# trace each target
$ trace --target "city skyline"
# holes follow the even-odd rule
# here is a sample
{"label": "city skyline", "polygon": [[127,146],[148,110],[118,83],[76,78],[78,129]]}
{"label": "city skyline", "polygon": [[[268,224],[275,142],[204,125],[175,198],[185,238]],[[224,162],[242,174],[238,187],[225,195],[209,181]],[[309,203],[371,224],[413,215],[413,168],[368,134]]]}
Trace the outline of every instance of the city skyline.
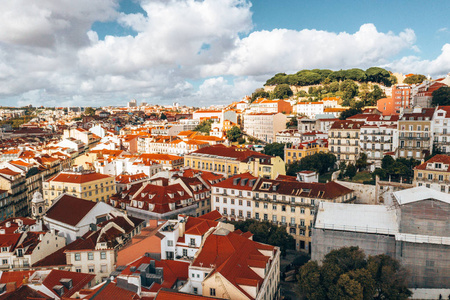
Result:
{"label": "city skyline", "polygon": [[400,2],[374,1],[346,1],[345,5],[331,1],[245,1],[241,0],[119,1],[112,0],[96,1],[41,1],[37,6],[21,0],[1,5],[0,64],[2,83],[0,90],[0,105],[88,106],[123,105],[131,99],[162,105],[178,102],[183,105],[205,106],[236,101],[260,87],[269,78],[279,72],[292,73],[302,69],[325,68],[336,70],[350,68],[384,67],[395,72],[416,73],[437,77],[450,73],[450,32],[446,14],[450,5],[447,1],[436,1],[424,6],[420,1]]}

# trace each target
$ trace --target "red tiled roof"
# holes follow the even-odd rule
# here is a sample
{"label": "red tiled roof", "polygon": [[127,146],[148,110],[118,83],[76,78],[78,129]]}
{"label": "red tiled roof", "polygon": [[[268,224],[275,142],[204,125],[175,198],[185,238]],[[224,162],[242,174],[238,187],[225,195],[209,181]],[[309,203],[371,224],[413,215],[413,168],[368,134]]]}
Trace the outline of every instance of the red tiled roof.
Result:
{"label": "red tiled roof", "polygon": [[433,156],[432,158],[419,165],[415,167],[415,169],[422,170],[426,170],[427,168],[427,164],[430,163],[442,163],[443,165],[447,165],[447,170],[446,168],[445,172],[450,172],[450,155],[440,154]]}
{"label": "red tiled roof", "polygon": [[64,287],[64,294],[61,296],[69,298],[75,293],[86,286],[90,282],[95,278],[95,275],[82,273],[74,272],[59,270],[52,270],[46,277],[43,281],[42,284],[50,290],[52,290],[55,285],[61,285],[60,280],[63,279],[72,279],[72,287],[70,290]]}
{"label": "red tiled roof", "polygon": [[361,126],[365,125],[364,124],[364,122],[353,121],[349,120],[338,120],[333,123],[330,129],[347,130],[359,130]]}
{"label": "red tiled roof", "polygon": [[252,176],[249,172],[241,174],[235,175],[231,177],[213,185],[214,189],[215,187],[226,188],[232,188],[240,190],[252,190],[254,186],[250,184],[255,184],[258,179],[258,177]]}
{"label": "red tiled roof", "polygon": [[94,172],[84,173],[60,172],[62,173],[60,173],[54,177],[48,180],[48,182],[55,182],[76,183],[80,184],[84,183],[103,179],[108,178],[112,178],[112,176],[107,175]]}
{"label": "red tiled roof", "polygon": [[197,218],[199,218],[203,219],[216,221],[221,219],[222,217],[222,216],[219,211],[215,210],[212,211],[206,214],[202,215]]}
{"label": "red tiled roof", "polygon": [[155,300],[217,300],[217,298],[213,298],[199,295],[189,294],[177,292],[173,290],[171,290],[161,289],[156,296]]}
{"label": "red tiled roof", "polygon": [[46,218],[49,218],[55,220],[74,226],[78,224],[82,219],[97,203],[90,201],[75,197],[65,194],[63,194],[59,200],[50,207],[46,214]]}
{"label": "red tiled roof", "polygon": [[34,271],[29,270],[27,271],[5,271],[1,273],[0,282],[1,283],[10,283],[14,282],[16,283],[16,287],[18,287],[22,285],[25,278],[29,278],[34,272]]}

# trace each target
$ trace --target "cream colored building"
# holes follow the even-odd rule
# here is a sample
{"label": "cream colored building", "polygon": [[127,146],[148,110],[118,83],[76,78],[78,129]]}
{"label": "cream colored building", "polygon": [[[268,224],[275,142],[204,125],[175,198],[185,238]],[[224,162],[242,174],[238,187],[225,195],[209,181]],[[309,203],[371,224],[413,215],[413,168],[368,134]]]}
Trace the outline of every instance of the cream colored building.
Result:
{"label": "cream colored building", "polygon": [[287,116],[281,113],[250,113],[244,115],[244,131],[249,135],[268,143],[272,143],[276,141],[276,133],[286,128]]}
{"label": "cream colored building", "polygon": [[245,148],[231,147],[227,147],[223,145],[214,145],[188,154],[184,156],[184,162],[186,167],[190,167],[197,170],[203,170],[218,173],[227,176],[231,176],[237,174],[250,172],[254,176],[259,176],[267,178],[275,178],[279,175],[285,175],[285,162],[279,157],[275,157],[259,153]]}
{"label": "cream colored building", "polygon": [[101,174],[91,171],[64,171],[44,182],[43,183],[43,196],[46,203],[47,207],[51,205],[51,201],[57,197],[65,193],[75,197],[96,202],[102,201],[106,202],[110,197],[116,193],[115,181],[113,176]]}
{"label": "cream colored building", "polygon": [[333,123],[328,133],[328,146],[329,152],[335,154],[337,159],[337,163],[343,162],[347,163],[351,163],[355,164],[360,154],[360,130],[364,123],[364,122],[345,120],[340,120]]}
{"label": "cream colored building", "polygon": [[414,168],[414,175],[413,186],[423,186],[445,193],[450,193],[450,155],[441,154],[435,156]]}
{"label": "cream colored building", "polygon": [[279,226],[286,226],[286,231],[294,237],[297,250],[310,251],[311,231],[314,220],[316,206],[322,201],[343,203],[354,201],[354,191],[334,182],[322,183],[306,183],[286,178],[274,180],[254,177],[248,174],[239,174],[214,185],[211,192],[212,210],[217,210],[230,220],[238,220],[255,219],[261,221],[268,221]]}

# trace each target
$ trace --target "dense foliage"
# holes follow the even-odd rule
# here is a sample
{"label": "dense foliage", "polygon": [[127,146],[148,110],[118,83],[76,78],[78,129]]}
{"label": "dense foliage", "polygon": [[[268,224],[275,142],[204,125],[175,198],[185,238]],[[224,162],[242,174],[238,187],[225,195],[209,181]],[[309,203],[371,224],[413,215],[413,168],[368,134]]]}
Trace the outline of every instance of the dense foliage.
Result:
{"label": "dense foliage", "polygon": [[211,130],[211,125],[213,121],[209,119],[210,120],[205,120],[200,123],[200,124],[195,127],[193,131],[196,131],[204,133],[208,135]]}
{"label": "dense foliage", "polygon": [[297,172],[302,171],[315,171],[319,173],[319,174],[323,174],[327,172],[333,168],[336,162],[336,156],[330,153],[319,152],[313,155],[308,156],[304,157],[300,160],[293,163],[287,166],[287,175],[291,176],[295,176]]}
{"label": "dense foliage", "polygon": [[227,138],[230,142],[234,142],[238,141],[238,139],[242,137],[243,134],[240,128],[236,126],[233,126],[231,129],[226,132],[226,136]]}
{"label": "dense foliage", "polygon": [[264,89],[260,88],[258,88],[258,90],[257,88],[253,94],[252,92],[251,101],[252,102],[259,98],[269,98],[270,96],[268,92],[264,91]]}
{"label": "dense foliage", "polygon": [[271,96],[272,99],[285,99],[290,97],[294,94],[293,93],[289,85],[287,84],[280,84],[276,86]]}
{"label": "dense foliage", "polygon": [[278,156],[282,159],[284,160],[284,150],[285,144],[283,143],[278,143],[274,142],[276,143],[271,143],[264,146],[263,153],[272,156]]}
{"label": "dense foliage", "polygon": [[236,231],[238,229],[244,232],[250,231],[253,235],[253,241],[280,247],[281,253],[284,257],[287,249],[295,249],[295,241],[293,237],[287,233],[285,226],[279,226],[275,225],[268,221],[259,221],[250,219],[245,221],[232,222],[235,226]]}
{"label": "dense foliage", "polygon": [[408,77],[403,80],[403,83],[410,84],[419,84],[426,80],[426,76],[418,74],[417,75],[413,75]]}
{"label": "dense foliage", "polygon": [[389,155],[385,155],[382,160],[382,169],[378,168],[372,173],[373,179],[378,175],[381,180],[388,180],[390,176],[394,180],[398,181],[401,178],[405,180],[411,180],[414,174],[413,169],[416,166],[420,164],[420,161],[414,159],[398,158],[395,160]]}
{"label": "dense foliage", "polygon": [[94,116],[95,114],[95,109],[94,109],[91,107],[87,107],[84,111],[84,115],[89,116]]}
{"label": "dense foliage", "polygon": [[266,81],[265,85],[274,85],[285,84],[299,86],[304,86],[320,84],[320,83],[325,84],[332,82],[336,82],[348,80],[360,82],[361,83],[366,82],[370,82],[383,84],[386,86],[390,86],[395,81],[387,70],[377,67],[372,67],[365,71],[360,69],[353,69],[334,71],[324,69],[302,70],[294,74],[278,73],[273,77]]}
{"label": "dense foliage", "polygon": [[446,106],[450,105],[450,87],[442,87],[438,89],[432,92],[432,106]]}
{"label": "dense foliage", "polygon": [[304,298],[312,300],[333,299],[339,300],[344,299],[352,300],[361,299],[367,300],[372,299],[387,299],[406,300],[413,293],[407,288],[406,277],[406,272],[397,260],[384,254],[375,256],[366,257],[363,251],[356,247],[344,247],[337,250],[333,250],[326,255],[321,266],[315,261],[311,261],[301,267],[298,275],[299,287],[300,292]]}

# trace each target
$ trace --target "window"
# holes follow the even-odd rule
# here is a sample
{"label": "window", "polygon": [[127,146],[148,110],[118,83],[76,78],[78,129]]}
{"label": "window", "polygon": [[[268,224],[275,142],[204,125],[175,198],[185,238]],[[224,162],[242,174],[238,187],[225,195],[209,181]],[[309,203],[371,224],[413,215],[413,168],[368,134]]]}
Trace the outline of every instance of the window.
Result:
{"label": "window", "polygon": [[216,296],[216,292],[215,288],[210,288],[210,296]]}
{"label": "window", "polygon": [[188,256],[188,252],[187,249],[183,249],[182,252],[184,257],[187,257]]}
{"label": "window", "polygon": [[278,221],[277,220],[277,216],[275,215],[273,215],[272,220],[274,222]]}
{"label": "window", "polygon": [[94,273],[95,271],[95,267],[93,266],[89,266],[88,269],[89,274],[90,273]]}
{"label": "window", "polygon": [[106,259],[106,252],[101,252],[100,255],[101,260],[102,259]]}
{"label": "window", "polygon": [[2,262],[3,266],[4,265],[8,264],[8,260],[7,259],[3,259]]}
{"label": "window", "polygon": [[291,209],[291,213],[295,213],[295,207],[293,206],[291,206],[290,211]]}
{"label": "window", "polygon": [[167,246],[172,247],[173,247],[173,240],[167,240]]}
{"label": "window", "polygon": [[268,204],[266,203],[264,203],[264,209],[267,209],[268,208]]}
{"label": "window", "polygon": [[255,219],[259,220],[259,213],[255,213]]}
{"label": "window", "polygon": [[81,259],[81,254],[79,253],[75,253],[75,261],[80,261]]}
{"label": "window", "polygon": [[81,273],[81,268],[80,267],[76,267],[75,271],[79,273]]}
{"label": "window", "polygon": [[191,246],[195,246],[195,239],[193,238],[190,239],[190,244]]}
{"label": "window", "polygon": [[301,214],[305,214],[305,210],[302,206],[302,208],[300,208],[300,212]]}
{"label": "window", "polygon": [[433,178],[433,174],[428,174],[428,180],[432,180]]}
{"label": "window", "polygon": [[239,200],[239,205],[242,206],[243,205],[243,201],[241,200]]}
{"label": "window", "polygon": [[89,252],[88,255],[88,260],[93,260],[94,258],[94,256],[92,252]]}
{"label": "window", "polygon": [[234,205],[235,204],[235,200],[233,199],[231,199],[231,204]]}
{"label": "window", "polygon": [[247,207],[250,207],[251,206],[251,202],[249,201],[247,201]]}
{"label": "window", "polygon": [[194,287],[193,289],[193,293],[196,294],[198,294],[198,288]]}

